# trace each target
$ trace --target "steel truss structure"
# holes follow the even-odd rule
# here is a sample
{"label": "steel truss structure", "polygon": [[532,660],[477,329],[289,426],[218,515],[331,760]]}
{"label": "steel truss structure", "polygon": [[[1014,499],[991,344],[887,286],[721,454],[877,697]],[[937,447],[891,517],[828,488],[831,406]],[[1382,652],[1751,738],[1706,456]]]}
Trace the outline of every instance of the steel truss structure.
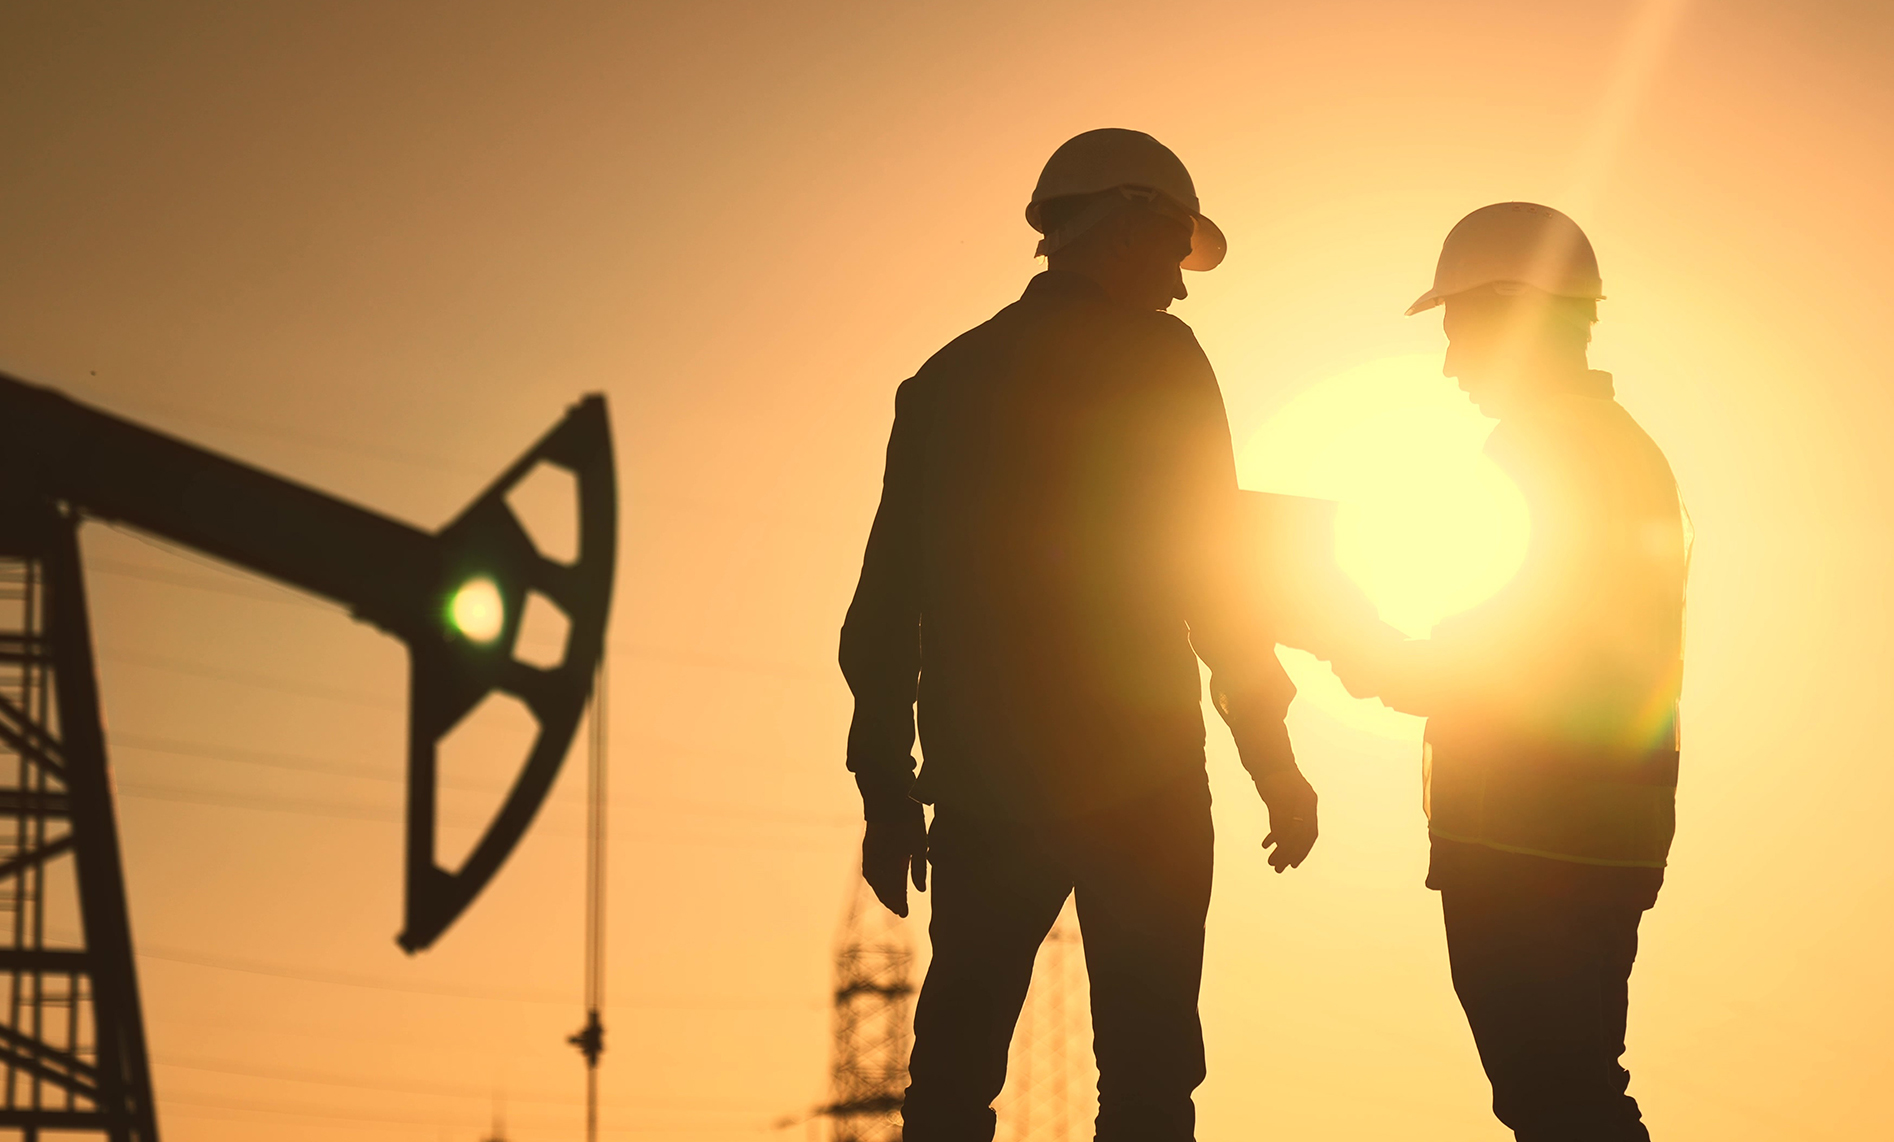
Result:
{"label": "steel truss structure", "polygon": [[12,1128],[24,1142],[38,1142],[43,1131],[94,1133],[115,1142],[156,1142],[156,1123],[87,615],[74,517],[44,504],[0,505],[0,1128]]}
{"label": "steel truss structure", "polygon": [[833,1019],[834,1052],[829,1103],[818,1112],[832,1123],[832,1142],[899,1142],[902,1131],[900,1113],[907,1083],[907,1066],[912,1038],[913,950],[902,922],[879,904],[865,886],[857,883],[837,951]]}
{"label": "steel truss structure", "polygon": [[1005,1142],[1067,1142],[1091,1136],[1097,1109],[1097,1074],[1090,1048],[1089,982],[1083,955],[1083,944],[1073,902],[1070,898],[1042,944],[1010,1052],[1007,1083],[995,1105],[998,1119],[997,1137]]}

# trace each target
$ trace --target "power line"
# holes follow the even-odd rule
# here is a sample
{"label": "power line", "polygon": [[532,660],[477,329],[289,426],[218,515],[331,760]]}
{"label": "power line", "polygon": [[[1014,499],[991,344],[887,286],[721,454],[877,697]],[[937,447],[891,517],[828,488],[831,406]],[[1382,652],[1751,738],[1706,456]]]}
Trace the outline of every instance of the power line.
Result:
{"label": "power line", "polygon": [[[114,749],[130,749],[204,760],[259,766],[287,771],[405,785],[406,774],[397,774],[301,755],[252,750],[173,738],[114,732],[109,739]],[[858,815],[746,808],[693,802],[673,801],[671,812],[695,815],[763,820],[784,824],[829,827],[859,827]],[[503,792],[507,785],[466,780],[440,774],[436,780],[441,788],[480,793]],[[583,794],[550,797],[548,802],[569,805],[581,802]],[[649,807],[648,800],[610,802],[621,808]]]}
{"label": "power line", "polygon": [[98,656],[105,661],[114,661],[137,667],[242,684],[289,694],[387,710],[407,711],[408,702],[388,696],[265,675],[252,671],[227,669],[167,656],[120,650],[103,650]]}
{"label": "power line", "polygon": [[[121,781],[117,791],[126,798],[165,801],[221,808],[232,808],[310,817],[394,824],[406,822],[399,810],[331,803],[314,807],[307,799],[287,800],[179,789]],[[771,851],[833,852],[833,845],[745,835],[737,837],[709,837],[701,834],[646,830],[637,838],[641,843],[664,842],[668,844],[733,849],[759,849]],[[535,826],[535,832],[566,837],[581,836],[583,831],[544,823]],[[471,821],[442,821],[457,828],[484,829],[490,821]]]}
{"label": "power line", "polygon": [[[483,476],[487,473],[471,465],[450,459],[289,428],[269,422],[222,412],[188,408],[174,404],[141,400],[144,409],[157,411],[174,422],[231,428],[250,434],[360,457],[465,475]],[[108,403],[107,399],[86,396],[88,403]],[[124,403],[116,393],[109,403],[116,405]]]}
{"label": "power line", "polygon": [[[227,594],[262,601],[304,605],[327,611],[342,611],[340,605],[268,579],[234,571],[214,561],[120,525],[112,524],[113,529],[155,548],[219,573],[216,577],[177,573],[113,560],[89,559],[88,570],[186,588]],[[613,642],[610,649],[626,657],[797,681],[826,683],[833,682],[834,672],[780,662],[712,654],[645,643]]]}
{"label": "power line", "polygon": [[460,987],[448,985],[403,983],[347,973],[295,967],[234,957],[216,955],[145,943],[137,951],[139,959],[150,959],[228,971],[322,984],[461,999],[540,1004],[564,1004],[570,1002],[570,995],[548,991]]}
{"label": "power line", "polygon": [[[571,1001],[571,995],[539,990],[505,990],[395,981],[369,976],[217,955],[158,945],[143,945],[138,952],[138,958],[309,983],[450,998],[563,1006]],[[621,1004],[625,1008],[655,1010],[765,1010],[820,1009],[821,1002],[772,1000],[734,997],[700,998],[683,999],[634,998]]]}
{"label": "power line", "polygon": [[[166,1097],[163,1101],[167,1107],[172,1105],[241,1111],[289,1117],[436,1127],[443,1125],[439,1115],[406,1115],[339,1112],[330,1107],[278,1101],[220,1099],[212,1097]],[[683,1125],[614,1126],[613,1133],[649,1133],[688,1129]],[[530,1124],[537,1127],[557,1129],[568,1127],[571,1120],[566,1118],[544,1118]],[[754,1127],[755,1132],[761,1133],[770,1130],[770,1124],[765,1120]],[[733,1126],[717,1125],[713,1129],[736,1132]]]}
{"label": "power line", "polygon": [[113,573],[230,594],[243,595],[331,610],[343,609],[340,604],[252,571],[228,564],[196,550],[169,541],[159,536],[113,520],[95,520],[114,532],[180,560],[216,572],[216,577],[180,575],[111,560],[87,560],[87,572],[97,568]]}
{"label": "power line", "polygon": [[95,557],[88,560],[87,571],[189,589],[213,592],[260,601],[332,611],[343,611],[341,607],[315,596],[285,588],[272,587],[269,580],[249,578],[239,579],[232,575],[230,582],[219,582],[207,577],[147,567],[120,561]]}
{"label": "power line", "polygon": [[[110,735],[110,745],[116,750],[128,749],[205,760],[243,764],[289,771],[405,785],[406,776],[302,755],[244,749],[159,736],[115,732]],[[491,787],[441,775],[436,780],[442,787],[487,790]]]}
{"label": "power line", "polygon": [[116,792],[127,799],[154,800],[221,808],[234,808],[320,818],[404,824],[406,818],[398,809],[344,804],[312,802],[306,799],[277,799],[185,789],[127,781],[117,782]]}
{"label": "power line", "polygon": [[[486,1100],[493,1098],[493,1089],[462,1084],[415,1082],[395,1083],[288,1068],[258,1067],[188,1056],[168,1056],[154,1060],[157,1065],[219,1074],[392,1093]],[[710,1113],[747,1114],[765,1114],[765,1108],[739,1108],[717,1105],[713,1100],[653,1097],[611,1100],[600,1104],[614,1109],[669,1108]],[[577,1107],[582,1104],[580,1099],[548,1093],[524,1094],[509,1090],[504,1094],[507,1101]]]}

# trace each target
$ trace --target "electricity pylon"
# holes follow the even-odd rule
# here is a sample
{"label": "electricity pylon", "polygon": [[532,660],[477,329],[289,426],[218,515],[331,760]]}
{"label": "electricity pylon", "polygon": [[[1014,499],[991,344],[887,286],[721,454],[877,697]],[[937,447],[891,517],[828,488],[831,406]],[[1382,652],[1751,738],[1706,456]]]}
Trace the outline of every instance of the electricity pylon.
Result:
{"label": "electricity pylon", "polygon": [[829,1102],[816,1113],[830,1121],[832,1142],[899,1142],[901,1135],[900,1111],[907,1082],[907,1066],[912,1036],[913,952],[905,927],[857,878],[836,953],[833,1019],[833,1059]]}
{"label": "electricity pylon", "polygon": [[1090,1049],[1089,986],[1083,958],[1083,944],[1070,901],[1045,939],[1036,962],[1033,980],[1018,1025],[1010,1055],[1007,1084],[995,1106],[999,1121],[998,1136],[1008,1142],[1066,1142],[1091,1136],[1096,1110],[1096,1071]]}

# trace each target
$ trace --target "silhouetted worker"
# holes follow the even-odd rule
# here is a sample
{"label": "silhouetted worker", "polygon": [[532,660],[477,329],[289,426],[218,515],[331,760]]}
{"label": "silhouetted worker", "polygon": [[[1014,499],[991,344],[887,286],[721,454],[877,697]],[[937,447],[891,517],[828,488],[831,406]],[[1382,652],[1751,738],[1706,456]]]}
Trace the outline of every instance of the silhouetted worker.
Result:
{"label": "silhouetted worker", "polygon": [[1494,1091],[1494,1111],[1523,1142],[1613,1142],[1649,1139],[1619,1060],[1625,1046],[1627,991],[1641,915],[1657,898],[1674,829],[1679,689],[1687,545],[1678,492],[1664,455],[1614,398],[1611,375],[1589,369],[1586,356],[1601,286],[1592,247],[1578,226],[1560,212],[1528,203],[1501,203],[1467,215],[1446,238],[1434,285],[1408,313],[1445,303],[1445,369],[1496,424],[1486,452],[1515,481],[1531,512],[1528,553],[1516,579],[1486,603],[1439,624],[1429,640],[1385,642],[1336,655],[1336,671],[1355,694],[1377,694],[1395,709],[1426,716],[1424,779],[1432,849],[1428,884],[1441,893],[1453,979]]}
{"label": "silhouetted worker", "polygon": [[[990,1140],[1010,1042],[1039,947],[1069,894],[1075,894],[1091,985],[1100,1101],[1098,1139],[1163,1142],[1194,1137],[1192,1093],[1205,1071],[1197,1003],[1213,851],[1197,657],[1213,668],[1212,693],[1268,806],[1277,871],[1301,863],[1316,838],[1316,797],[1296,767],[1282,719],[1292,693],[1242,555],[1232,448],[1217,380],[1188,327],[1162,311],[1186,293],[1179,268],[1210,269],[1222,259],[1223,235],[1200,213],[1191,178],[1173,153],[1146,134],[1112,128],[1075,136],[1050,157],[1026,212],[1051,267],[1030,282],[1022,298],[936,354],[898,391],[882,496],[841,640],[841,665],[857,701],[847,750],[866,808],[862,872],[884,904],[904,916],[909,868],[918,889],[934,865],[933,957],[918,1003],[904,1126],[908,1142]],[[916,696],[926,766],[914,778]],[[924,826],[922,802],[936,805],[931,831]]]}

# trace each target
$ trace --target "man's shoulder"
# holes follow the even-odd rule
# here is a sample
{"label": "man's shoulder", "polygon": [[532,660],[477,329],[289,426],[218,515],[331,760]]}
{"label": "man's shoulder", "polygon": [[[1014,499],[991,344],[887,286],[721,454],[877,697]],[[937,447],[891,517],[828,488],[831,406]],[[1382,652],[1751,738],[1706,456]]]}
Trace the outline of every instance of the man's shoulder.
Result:
{"label": "man's shoulder", "polygon": [[1015,301],[1004,307],[992,317],[953,338],[926,359],[909,384],[950,372],[983,356],[989,356],[1014,336],[1011,328],[1016,322],[1024,301]]}
{"label": "man's shoulder", "polygon": [[1103,361],[1122,363],[1161,360],[1194,364],[1208,362],[1192,330],[1184,321],[1166,312],[1134,310],[1098,297],[1030,291],[987,320],[954,338],[928,358],[914,378],[923,387],[972,369],[985,370],[1006,359],[1030,356],[1039,359],[1095,357]]}
{"label": "man's shoulder", "polygon": [[1501,420],[1488,439],[1485,453],[1516,479],[1575,488],[1618,489],[1646,486],[1658,491],[1674,488],[1674,478],[1665,455],[1653,439],[1612,396],[1563,394],[1545,399],[1529,411]]}
{"label": "man's shoulder", "polygon": [[1076,332],[1083,342],[1073,351],[1107,368],[1119,369],[1154,380],[1212,376],[1209,361],[1189,324],[1165,311],[1135,309],[1103,301],[1089,303],[1081,319],[1072,326],[1060,327],[1055,335]]}
{"label": "man's shoulder", "polygon": [[1192,328],[1180,318],[1167,312],[1154,311],[1138,314],[1138,333],[1148,338],[1162,349],[1196,358],[1203,358],[1204,354]]}
{"label": "man's shoulder", "polygon": [[1502,418],[1489,437],[1489,449],[1501,451],[1517,448],[1544,448],[1563,442],[1581,440],[1595,441],[1606,438],[1645,437],[1644,432],[1610,394],[1554,393],[1539,399],[1530,406]]}
{"label": "man's shoulder", "polygon": [[1531,432],[1567,438],[1604,461],[1621,460],[1638,453],[1662,458],[1662,451],[1647,431],[1614,396],[1561,395],[1547,402],[1534,417],[1527,418],[1526,428]]}

